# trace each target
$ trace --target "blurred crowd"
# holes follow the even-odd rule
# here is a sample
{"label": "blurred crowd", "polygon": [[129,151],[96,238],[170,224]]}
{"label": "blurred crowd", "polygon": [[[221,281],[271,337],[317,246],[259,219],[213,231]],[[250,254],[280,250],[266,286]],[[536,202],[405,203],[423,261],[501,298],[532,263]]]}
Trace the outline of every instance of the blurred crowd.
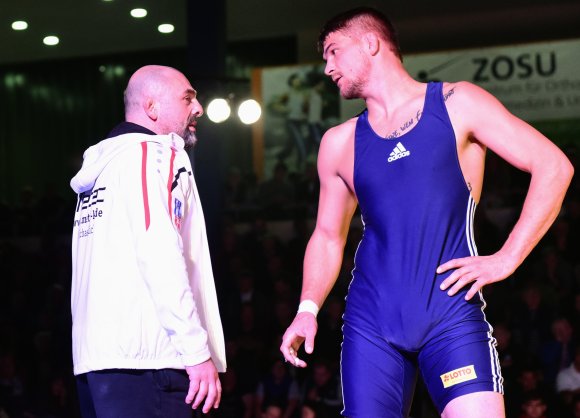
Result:
{"label": "blurred crowd", "polygon": [[[295,369],[285,363],[279,351],[282,334],[294,317],[299,300],[303,254],[314,224],[319,186],[314,163],[306,163],[301,172],[293,172],[280,160],[267,179],[258,183],[254,174],[231,167],[224,185],[224,212],[220,237],[211,244],[213,262],[227,349],[228,371],[221,376],[223,389],[221,406],[209,416],[216,418],[327,418],[340,416],[342,402],[339,371],[342,317],[356,249],[363,232],[360,216],[355,214],[347,241],[341,272],[334,288],[318,316],[319,328],[313,355],[300,354],[308,363],[307,369]],[[62,197],[48,184],[41,194],[30,188],[23,190],[18,202],[0,204],[0,418],[78,418],[70,346],[70,236],[75,200],[75,195]],[[580,418],[580,187],[576,176],[557,220],[537,247],[512,277],[484,289],[487,319],[493,327],[504,378],[507,417],[514,418]],[[510,167],[490,153],[482,199],[477,209],[475,231],[480,255],[489,254],[499,249],[517,219],[530,177]],[[412,410],[413,418],[429,418],[437,415],[419,380]],[[576,147],[568,146],[566,150],[578,171]]]}

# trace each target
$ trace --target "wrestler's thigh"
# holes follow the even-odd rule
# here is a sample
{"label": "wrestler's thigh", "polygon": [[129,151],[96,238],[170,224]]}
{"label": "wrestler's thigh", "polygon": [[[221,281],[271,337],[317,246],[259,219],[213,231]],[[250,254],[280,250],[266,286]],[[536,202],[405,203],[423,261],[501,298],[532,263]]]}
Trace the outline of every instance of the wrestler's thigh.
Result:
{"label": "wrestler's thigh", "polygon": [[481,331],[470,332],[467,328],[458,333],[451,332],[443,338],[425,345],[419,356],[419,366],[429,393],[440,414],[451,401],[465,395],[481,392],[496,392],[503,400],[503,383],[494,339],[489,332]]}
{"label": "wrestler's thigh", "polygon": [[477,392],[461,396],[450,401],[445,408],[442,414],[442,418],[505,418],[505,412],[503,395],[496,392]]}
{"label": "wrestler's thigh", "polygon": [[344,406],[343,415],[352,418],[366,418],[370,417],[393,418],[407,417],[410,408],[417,375],[417,368],[414,360],[408,358],[383,341],[378,343],[351,331],[345,324],[344,331],[344,339],[341,356],[341,370]]}

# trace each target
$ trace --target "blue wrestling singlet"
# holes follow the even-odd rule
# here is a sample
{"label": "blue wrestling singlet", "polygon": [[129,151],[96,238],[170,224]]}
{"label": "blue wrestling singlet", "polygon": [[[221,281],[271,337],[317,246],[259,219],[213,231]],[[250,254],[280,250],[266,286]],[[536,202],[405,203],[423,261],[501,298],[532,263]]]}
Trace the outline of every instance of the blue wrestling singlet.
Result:
{"label": "blue wrestling singlet", "polygon": [[483,310],[485,304],[480,294],[469,301],[465,301],[466,288],[451,298],[438,287],[451,272],[438,275],[435,268],[448,260],[477,254],[472,227],[475,205],[460,168],[454,132],[445,106],[441,83],[428,83],[422,116],[413,128],[395,139],[385,139],[375,133],[368,122],[366,109],[358,118],[355,134],[354,185],[364,225],[363,237],[356,254],[352,281],[349,289],[344,317],[344,338],[341,363],[345,409],[342,413],[348,417],[407,417],[419,369],[434,403],[441,412],[449,401],[464,394],[482,391],[504,392],[491,326],[486,322]]}

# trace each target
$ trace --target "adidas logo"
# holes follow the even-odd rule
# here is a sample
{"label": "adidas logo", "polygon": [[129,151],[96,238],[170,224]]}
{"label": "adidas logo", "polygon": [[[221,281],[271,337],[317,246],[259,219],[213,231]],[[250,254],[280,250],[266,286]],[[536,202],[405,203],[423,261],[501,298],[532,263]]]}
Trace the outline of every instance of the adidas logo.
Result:
{"label": "adidas logo", "polygon": [[410,151],[406,150],[406,148],[399,142],[390,154],[388,161],[390,163],[399,159],[402,158],[406,157],[410,155]]}

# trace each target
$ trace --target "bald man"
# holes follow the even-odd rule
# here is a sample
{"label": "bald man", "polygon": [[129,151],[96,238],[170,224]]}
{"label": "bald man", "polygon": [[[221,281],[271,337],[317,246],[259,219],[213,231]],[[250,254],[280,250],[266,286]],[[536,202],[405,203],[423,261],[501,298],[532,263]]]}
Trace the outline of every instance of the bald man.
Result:
{"label": "bald man", "polygon": [[82,168],[71,181],[71,186],[78,195],[73,227],[72,246],[73,265],[72,274],[73,360],[83,418],[141,417],[191,417],[191,409],[201,408],[205,413],[219,406],[221,389],[218,372],[225,372],[225,349],[202,211],[186,147],[194,145],[197,119],[204,113],[194,88],[182,73],[173,68],[161,66],[145,66],[136,71],[130,79],[125,94],[125,121],[114,128],[107,138],[86,150]]}

